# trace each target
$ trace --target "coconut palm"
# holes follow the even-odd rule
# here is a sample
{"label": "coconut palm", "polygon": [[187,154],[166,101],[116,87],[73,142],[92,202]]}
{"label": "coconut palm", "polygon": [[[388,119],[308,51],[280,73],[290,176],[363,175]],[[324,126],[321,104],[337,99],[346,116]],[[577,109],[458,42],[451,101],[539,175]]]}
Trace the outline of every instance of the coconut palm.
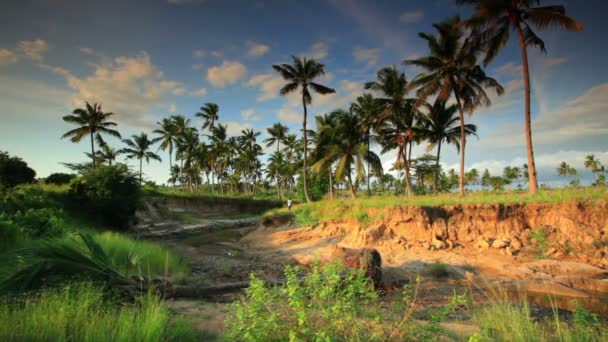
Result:
{"label": "coconut palm", "polygon": [[201,112],[196,113],[195,115],[204,119],[205,121],[202,127],[203,129],[207,129],[211,132],[215,126],[216,121],[219,119],[219,106],[214,103],[207,103],[202,107],[200,108]]}
{"label": "coconut palm", "polygon": [[302,95],[303,115],[303,149],[304,153],[303,164],[303,185],[306,202],[310,202],[307,186],[307,151],[308,147],[307,134],[307,105],[312,103],[311,90],[319,94],[323,95],[335,93],[335,90],[315,82],[315,79],[325,74],[325,65],[313,59],[303,58],[292,56],[293,65],[285,64],[273,65],[273,69],[277,71],[288,83],[281,88],[280,94],[284,96],[299,89]]}
{"label": "coconut palm", "polygon": [[[332,144],[336,141],[337,123],[337,115],[334,113],[327,114],[315,117],[316,125],[317,127],[315,148],[313,152],[313,160],[318,161],[327,156],[332,148]],[[328,190],[330,200],[334,198],[333,188],[334,190],[332,164],[328,162],[323,165],[319,165],[316,169],[312,170],[319,174],[327,173],[329,181]]]}
{"label": "coconut palm", "polygon": [[[437,147],[435,171],[433,183],[433,191],[437,192],[439,172],[439,166],[442,143],[455,145],[458,153],[460,149],[459,143],[461,132],[457,114],[458,109],[457,105],[453,105],[447,106],[445,101],[436,100],[433,105],[427,104],[426,105],[428,111],[427,115],[423,117],[424,135],[429,143],[427,152]],[[465,124],[465,135],[476,135],[477,126],[473,124]]]}
{"label": "coconut palm", "polygon": [[106,144],[101,146],[101,150],[96,151],[97,157],[101,162],[106,162],[111,166],[121,152],[121,151],[110,147],[110,146]]}
{"label": "coconut palm", "polygon": [[187,181],[188,186],[192,192],[193,188],[193,172],[194,166],[197,156],[199,144],[199,135],[197,129],[189,127],[178,137],[176,144],[177,155],[182,163],[180,167],[181,174],[180,177]]}
{"label": "coconut palm", "polygon": [[271,155],[268,159],[267,170],[267,175],[268,179],[274,180],[276,184],[277,192],[278,199],[282,199],[281,189],[281,185],[282,177],[284,173],[284,169],[286,165],[284,153],[280,151],[277,151]]}
{"label": "coconut palm", "polygon": [[[356,101],[351,104],[350,110],[356,113],[361,119],[361,123],[367,144],[368,152],[370,148],[372,136],[372,131],[377,125],[377,121],[380,110],[379,102],[370,94],[364,94],[361,96],[357,97]],[[370,171],[367,174],[367,186],[368,196],[371,196],[370,179]],[[370,169],[370,165],[368,164],[368,170]]]}
{"label": "coconut palm", "polygon": [[538,185],[533,150],[531,120],[530,89],[529,62],[528,64],[527,46],[534,46],[539,48],[542,52],[546,52],[544,43],[531,28],[540,29],[559,27],[572,31],[579,31],[583,29],[583,25],[575,20],[567,16],[564,6],[549,6],[535,7],[540,5],[541,0],[456,0],[461,4],[470,4],[475,7],[475,11],[471,18],[465,22],[477,34],[485,48],[486,53],[484,61],[486,65],[491,62],[506,45],[509,39],[511,29],[517,33],[522,57],[525,92],[525,131],[528,163],[529,169],[529,190],[531,194],[536,194],[538,190]]}
{"label": "coconut palm", "polygon": [[146,133],[141,132],[139,135],[134,135],[129,139],[124,139],[123,142],[128,146],[120,151],[126,155],[127,159],[139,159],[139,180],[141,185],[143,179],[142,166],[144,158],[148,164],[151,159],[156,160],[160,162],[161,160],[160,156],[150,151],[150,149],[154,143],[154,141],[149,139]]}
{"label": "coconut palm", "polygon": [[120,138],[121,137],[119,132],[111,128],[118,125],[114,122],[108,121],[108,118],[115,114],[111,113],[104,113],[102,110],[101,105],[96,103],[92,105],[86,102],[86,107],[74,109],[72,114],[63,117],[63,121],[78,125],[79,127],[65,133],[61,138],[67,138],[69,137],[72,142],[80,142],[84,136],[90,135],[91,147],[91,155],[93,166],[94,168],[96,165],[95,157],[94,136],[98,135],[101,140],[101,134],[106,134]]}
{"label": "coconut palm", "polygon": [[324,156],[312,166],[313,171],[317,172],[328,169],[329,166],[335,162],[337,166],[335,173],[335,177],[337,181],[347,181],[352,198],[356,198],[356,187],[352,179],[352,174],[355,173],[355,183],[364,182],[366,171],[363,163],[368,162],[377,174],[382,174],[382,164],[380,158],[374,153],[367,150],[365,135],[361,133],[360,117],[354,113],[340,110],[330,113],[330,116],[335,116],[335,132],[332,133],[333,137],[333,141],[329,142]]}
{"label": "coconut palm", "polygon": [[277,152],[281,151],[280,150],[280,143],[285,141],[287,135],[289,131],[289,128],[285,126],[280,123],[276,123],[271,127],[266,129],[269,135],[269,137],[263,141],[266,143],[266,147],[271,147],[275,142],[277,145]]}
{"label": "coconut palm", "polygon": [[430,96],[436,95],[439,100],[446,101],[453,95],[459,110],[461,135],[460,140],[460,166],[459,189],[460,195],[464,197],[464,178],[466,135],[464,112],[471,114],[480,105],[488,106],[492,103],[484,89],[493,88],[499,96],[505,91],[496,80],[486,75],[481,66],[477,64],[477,56],[480,50],[472,39],[464,39],[464,32],[459,17],[455,17],[433,25],[438,32],[437,36],[425,33],[419,33],[420,37],[427,41],[430,51],[428,56],[404,61],[405,64],[415,65],[425,70],[412,81],[413,85],[419,87],[417,94],[420,101],[424,101]]}
{"label": "coconut palm", "polygon": [[[177,126],[175,125],[175,121],[170,118],[165,118],[156,124],[160,127],[152,132],[158,136],[153,141],[160,141],[159,149],[161,149],[164,151],[168,150],[169,154],[170,173],[173,169],[172,158],[174,146],[175,142],[177,138]],[[172,184],[175,186],[175,183]]]}

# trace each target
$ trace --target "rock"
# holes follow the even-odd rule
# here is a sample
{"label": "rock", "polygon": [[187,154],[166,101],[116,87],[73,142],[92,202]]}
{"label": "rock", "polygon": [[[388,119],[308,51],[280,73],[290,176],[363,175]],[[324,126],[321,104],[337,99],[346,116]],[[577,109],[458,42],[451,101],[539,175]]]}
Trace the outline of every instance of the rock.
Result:
{"label": "rock", "polygon": [[486,239],[482,238],[478,240],[476,244],[476,247],[482,249],[486,249],[490,248],[490,244]]}
{"label": "rock", "polygon": [[372,281],[376,290],[380,286],[382,279],[382,261],[379,252],[375,249],[355,249],[335,246],[331,256],[332,260],[337,260],[342,261],[345,267],[350,268],[362,269]]}
{"label": "rock", "polygon": [[499,249],[509,246],[510,242],[509,240],[501,239],[497,239],[492,242],[492,248]]}
{"label": "rock", "polygon": [[433,239],[432,243],[432,247],[433,247],[438,250],[443,249],[447,246],[446,245],[445,242],[442,241],[437,239]]}

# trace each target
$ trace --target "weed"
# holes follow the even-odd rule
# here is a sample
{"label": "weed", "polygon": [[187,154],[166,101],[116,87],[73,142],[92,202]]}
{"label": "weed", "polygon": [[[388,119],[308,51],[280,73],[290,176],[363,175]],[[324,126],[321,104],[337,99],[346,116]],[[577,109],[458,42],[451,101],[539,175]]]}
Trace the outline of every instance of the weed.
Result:
{"label": "weed", "polygon": [[438,278],[443,278],[448,276],[449,275],[448,266],[444,264],[439,262],[434,262],[430,267],[430,273],[433,277]]}
{"label": "weed", "polygon": [[545,252],[547,248],[547,239],[545,231],[542,227],[540,227],[535,230],[531,231],[531,239],[535,240],[537,242],[538,246],[538,258],[545,258]]}

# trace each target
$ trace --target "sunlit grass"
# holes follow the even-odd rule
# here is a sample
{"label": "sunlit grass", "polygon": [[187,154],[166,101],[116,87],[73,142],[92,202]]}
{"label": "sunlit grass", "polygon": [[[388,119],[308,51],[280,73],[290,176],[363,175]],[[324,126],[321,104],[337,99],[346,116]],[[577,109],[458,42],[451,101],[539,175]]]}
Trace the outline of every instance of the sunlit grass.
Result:
{"label": "sunlit grass", "polygon": [[174,322],[169,311],[159,298],[151,294],[144,295],[132,304],[123,304],[110,298],[101,290],[87,284],[73,284],[62,289],[52,290],[36,295],[31,295],[23,299],[0,302],[0,335],[3,341],[194,341],[200,338],[194,330],[183,324]]}
{"label": "sunlit grass", "polygon": [[[592,202],[608,199],[608,187],[580,187],[549,190],[540,190],[536,196],[531,196],[527,191],[473,192],[469,193],[464,197],[460,197],[457,193],[417,196],[409,199],[402,196],[382,196],[362,197],[355,199],[344,199],[326,200],[295,205],[291,210],[296,219],[299,215],[306,217],[306,221],[318,223],[337,220],[358,219],[363,218],[370,219],[366,215],[370,209],[381,209],[406,206],[419,206],[430,207],[469,204],[486,205],[493,205],[517,203],[554,203],[575,201]],[[279,215],[289,215],[287,208],[278,208],[265,212],[264,217],[269,218]]]}

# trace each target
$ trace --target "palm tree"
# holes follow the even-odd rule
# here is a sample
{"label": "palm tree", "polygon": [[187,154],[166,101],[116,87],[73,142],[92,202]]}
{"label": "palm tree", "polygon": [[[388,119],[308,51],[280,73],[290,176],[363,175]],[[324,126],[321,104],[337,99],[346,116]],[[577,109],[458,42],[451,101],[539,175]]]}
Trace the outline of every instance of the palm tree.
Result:
{"label": "palm tree", "polygon": [[204,129],[208,128],[210,132],[212,131],[215,126],[215,124],[219,117],[219,106],[214,103],[207,103],[202,107],[200,108],[201,112],[196,113],[195,115],[204,119],[205,121],[202,127]]}
{"label": "palm tree", "polygon": [[121,154],[121,151],[110,147],[109,145],[105,144],[101,146],[101,150],[97,151],[97,157],[100,161],[105,162],[106,162],[111,166],[113,162],[114,161],[115,161],[118,155]]}
{"label": "palm tree", "polygon": [[355,113],[340,110],[330,113],[330,116],[335,116],[335,132],[332,133],[333,137],[333,141],[329,142],[324,156],[313,165],[312,169],[316,172],[327,170],[329,166],[335,162],[337,166],[335,174],[336,180],[341,181],[347,180],[352,197],[356,199],[356,187],[353,183],[352,174],[354,171],[356,184],[365,180],[365,171],[364,162],[368,162],[377,174],[382,174],[382,164],[380,158],[374,153],[367,150],[365,135],[361,131],[360,117]]}
{"label": "palm tree", "polygon": [[282,151],[277,151],[271,155],[268,159],[267,170],[267,177],[275,181],[277,189],[277,195],[279,199],[282,199],[281,190],[281,177],[283,176],[286,165],[284,154]]}
{"label": "palm tree", "polygon": [[603,172],[604,168],[601,163],[595,156],[594,154],[591,154],[586,156],[584,164],[584,167],[589,169],[594,173]]}
{"label": "palm tree", "polygon": [[456,0],[461,4],[470,4],[475,7],[475,11],[471,18],[466,21],[467,25],[472,28],[485,47],[486,53],[484,61],[485,65],[491,62],[506,45],[512,28],[517,33],[522,56],[525,91],[525,131],[528,163],[529,169],[529,190],[531,194],[536,194],[538,190],[538,185],[534,157],[532,138],[530,94],[530,80],[527,50],[527,46],[537,46],[542,52],[546,52],[544,43],[532,29],[532,25],[539,29],[559,27],[572,31],[580,31],[584,28],[582,24],[567,16],[563,6],[552,6],[534,7],[540,5],[541,0]]}
{"label": "palm tree", "polygon": [[180,134],[176,143],[177,155],[182,163],[180,167],[181,177],[187,180],[187,183],[191,191],[193,190],[193,170],[199,146],[199,136],[198,131],[194,128],[189,127],[181,134]]}
{"label": "palm tree", "polygon": [[[433,188],[435,193],[437,192],[439,172],[439,163],[442,143],[453,144],[459,153],[460,148],[459,142],[461,133],[458,121],[460,120],[456,114],[458,110],[457,105],[453,105],[447,106],[444,101],[437,100],[433,105],[426,104],[428,111],[427,115],[423,117],[424,135],[429,142],[428,151],[432,150],[436,145],[437,149]],[[465,124],[465,135],[476,135],[477,126],[473,124]]]}
{"label": "palm tree", "polygon": [[325,65],[320,63],[314,59],[302,58],[296,56],[292,56],[293,65],[287,64],[273,65],[273,67],[288,83],[281,88],[280,94],[284,96],[301,88],[303,111],[303,148],[304,152],[303,165],[303,181],[304,193],[306,201],[310,203],[307,187],[307,151],[308,147],[307,134],[307,104],[311,104],[312,100],[310,89],[319,94],[323,95],[335,93],[334,89],[325,86],[314,82],[315,79],[325,74]]}
{"label": "palm tree", "polygon": [[139,179],[141,184],[143,180],[142,166],[144,158],[148,164],[151,159],[156,160],[160,162],[161,158],[155,153],[150,151],[151,146],[154,144],[154,141],[149,139],[146,133],[143,132],[138,135],[134,135],[129,139],[124,139],[123,142],[128,146],[120,151],[126,154],[127,159],[132,159],[134,158],[139,160]]}
{"label": "palm tree", "polygon": [[276,123],[271,127],[266,129],[269,135],[269,137],[263,141],[266,143],[266,147],[270,147],[272,145],[276,142],[277,146],[277,152],[281,151],[280,150],[280,143],[285,141],[287,135],[289,131],[289,128],[285,126],[280,123]]}
{"label": "palm tree", "polygon": [[[318,161],[329,155],[331,149],[336,140],[337,126],[337,112],[315,117],[317,127],[315,148],[313,152],[313,160]],[[330,200],[334,198],[334,193],[332,163],[328,162],[323,165],[319,165],[314,171],[318,174],[327,173],[329,181],[328,190]]]}
{"label": "palm tree", "polygon": [[101,140],[101,134],[106,134],[120,138],[121,137],[119,132],[111,128],[118,125],[114,122],[108,121],[108,118],[114,114],[112,113],[104,113],[102,110],[101,105],[96,103],[91,106],[87,101],[86,104],[86,108],[76,108],[71,115],[67,115],[63,117],[63,121],[78,125],[79,127],[65,133],[62,138],[70,137],[72,142],[80,142],[85,135],[90,135],[91,145],[91,156],[94,168],[96,164],[95,158],[94,137],[97,134]]}
{"label": "palm tree", "polygon": [[573,178],[572,179],[570,183],[571,185],[576,186],[579,184],[575,181],[574,177],[576,177],[578,173],[576,169],[565,162],[561,162],[556,171],[558,176],[569,177]]}
{"label": "palm tree", "polygon": [[[154,130],[153,133],[159,135],[153,141],[160,141],[159,149],[166,151],[168,148],[169,154],[170,173],[173,169],[172,160],[172,156],[175,142],[177,138],[177,128],[174,121],[170,118],[164,118],[161,122],[157,122],[157,124],[160,128]],[[175,183],[172,185],[175,186]]]}
{"label": "palm tree", "polygon": [[416,91],[421,101],[425,101],[429,96],[436,95],[439,100],[446,101],[454,94],[459,111],[461,132],[460,141],[460,166],[459,189],[460,195],[464,197],[464,178],[466,135],[464,112],[472,114],[476,107],[482,105],[489,106],[491,101],[483,88],[493,88],[499,96],[504,92],[502,86],[494,79],[486,75],[481,66],[477,64],[477,55],[480,51],[478,46],[470,39],[463,39],[464,34],[459,17],[455,17],[434,25],[438,32],[438,36],[419,32],[420,37],[427,41],[430,51],[430,56],[404,61],[404,63],[420,67],[426,71],[417,76],[412,85],[421,87]]}
{"label": "palm tree", "polygon": [[[367,143],[367,150],[370,151],[370,148],[372,136],[372,130],[377,126],[377,120],[380,109],[379,102],[370,94],[364,94],[361,96],[357,97],[356,102],[352,103],[350,110],[356,113],[361,119],[361,123]],[[367,174],[367,188],[368,196],[371,196],[370,179],[370,171]],[[368,170],[370,169],[370,165],[368,164]]]}

